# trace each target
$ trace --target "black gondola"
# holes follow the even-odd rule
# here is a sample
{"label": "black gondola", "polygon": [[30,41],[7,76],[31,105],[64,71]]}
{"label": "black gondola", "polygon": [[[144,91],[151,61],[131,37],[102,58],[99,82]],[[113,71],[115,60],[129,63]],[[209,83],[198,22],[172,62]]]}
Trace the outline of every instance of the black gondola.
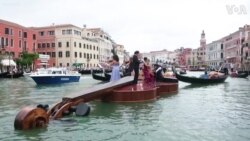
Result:
{"label": "black gondola", "polygon": [[182,74],[187,74],[186,71],[182,70],[181,69],[179,73]]}
{"label": "black gondola", "polygon": [[0,73],[0,78],[4,78],[8,73],[9,72],[2,72],[4,73]]}
{"label": "black gondola", "polygon": [[239,73],[237,77],[240,78],[244,78],[248,77],[248,73]]}
{"label": "black gondola", "polygon": [[235,73],[231,74],[231,77],[241,78],[245,78],[248,77],[248,73],[246,72],[242,72],[240,73]]}
{"label": "black gondola", "polygon": [[177,73],[175,69],[173,69],[173,73],[174,72],[177,79],[181,81],[189,83],[204,84],[218,83],[222,83],[223,82],[227,79],[228,75],[224,75],[217,78],[209,79],[205,78],[201,78],[186,76],[181,75]]}
{"label": "black gondola", "polygon": [[24,76],[22,70],[21,72],[11,73],[10,74],[9,72],[1,77],[5,78],[16,78],[23,77]]}
{"label": "black gondola", "polygon": [[93,79],[101,81],[110,81],[110,77],[112,76],[108,75],[110,76],[106,75],[104,76],[98,75],[92,72],[92,75]]}

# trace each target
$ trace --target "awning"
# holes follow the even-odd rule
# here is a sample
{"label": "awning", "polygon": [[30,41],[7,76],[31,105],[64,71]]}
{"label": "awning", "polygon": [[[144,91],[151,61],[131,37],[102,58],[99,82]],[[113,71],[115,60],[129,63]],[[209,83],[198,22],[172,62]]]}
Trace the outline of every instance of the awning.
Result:
{"label": "awning", "polygon": [[4,66],[16,66],[16,63],[12,60],[7,59],[3,59],[2,61],[1,59],[1,64]]}
{"label": "awning", "polygon": [[72,66],[79,67],[77,66],[82,66],[84,64],[82,63],[73,63]]}

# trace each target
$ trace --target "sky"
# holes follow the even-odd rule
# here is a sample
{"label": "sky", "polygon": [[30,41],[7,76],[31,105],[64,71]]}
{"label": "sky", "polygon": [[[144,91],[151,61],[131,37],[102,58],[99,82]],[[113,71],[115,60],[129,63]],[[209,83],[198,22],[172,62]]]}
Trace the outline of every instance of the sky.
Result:
{"label": "sky", "polygon": [[199,42],[202,30],[205,31],[207,43],[217,40],[238,30],[238,28],[250,23],[250,0],[0,0],[0,19],[14,22],[27,27],[34,26],[46,26],[54,24],[72,24],[81,27],[86,24],[87,28],[99,27],[109,34],[116,43],[124,45],[125,49],[131,53],[138,49],[141,52],[159,51],[164,49],[172,51],[181,47],[190,48],[194,49],[199,47]]}

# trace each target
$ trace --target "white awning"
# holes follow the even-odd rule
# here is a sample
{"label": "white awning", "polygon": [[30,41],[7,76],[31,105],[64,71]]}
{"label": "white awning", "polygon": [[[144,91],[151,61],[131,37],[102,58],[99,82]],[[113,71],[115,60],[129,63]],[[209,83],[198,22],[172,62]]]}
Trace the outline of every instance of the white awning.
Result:
{"label": "white awning", "polygon": [[1,59],[1,64],[4,66],[16,66],[16,63],[12,60],[7,59],[3,59],[2,61]]}

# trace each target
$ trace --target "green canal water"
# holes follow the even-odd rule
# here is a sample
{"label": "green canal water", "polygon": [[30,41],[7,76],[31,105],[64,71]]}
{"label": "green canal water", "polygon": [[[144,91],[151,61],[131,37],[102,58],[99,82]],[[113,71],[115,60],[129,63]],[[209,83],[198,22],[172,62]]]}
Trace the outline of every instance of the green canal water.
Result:
{"label": "green canal water", "polygon": [[195,85],[179,82],[179,90],[177,94],[170,96],[164,96],[154,101],[139,103],[129,103],[125,104],[117,103],[105,103],[97,101],[90,102],[91,112],[89,116],[85,117],[78,117],[72,116],[50,122],[47,128],[24,131],[14,130],[14,120],[16,115],[21,108],[26,106],[39,104],[39,103],[51,105],[61,100],[62,97],[77,91],[83,91],[88,87],[98,84],[99,82],[94,80],[89,76],[82,76],[79,83],[45,86],[37,86],[30,77],[25,77],[18,79],[0,79],[0,140],[5,141],[92,141],[161,141],[165,140],[170,141],[250,141],[250,80],[239,78],[228,78],[225,83],[205,86]]}

